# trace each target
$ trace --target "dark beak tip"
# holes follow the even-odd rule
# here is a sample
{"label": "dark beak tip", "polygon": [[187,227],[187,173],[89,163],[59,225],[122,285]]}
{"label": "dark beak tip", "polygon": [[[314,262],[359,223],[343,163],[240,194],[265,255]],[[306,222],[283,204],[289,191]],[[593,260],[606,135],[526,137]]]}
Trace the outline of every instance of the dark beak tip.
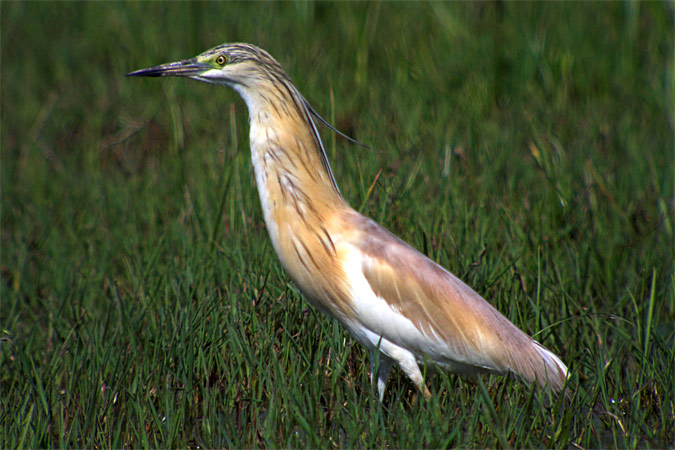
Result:
{"label": "dark beak tip", "polygon": [[162,72],[154,71],[146,69],[142,69],[140,70],[134,71],[126,74],[125,76],[130,77],[157,77],[162,76]]}
{"label": "dark beak tip", "polygon": [[200,73],[209,67],[195,61],[194,59],[187,60],[180,61],[137,70],[126,74],[129,77],[159,77],[176,76],[189,77]]}

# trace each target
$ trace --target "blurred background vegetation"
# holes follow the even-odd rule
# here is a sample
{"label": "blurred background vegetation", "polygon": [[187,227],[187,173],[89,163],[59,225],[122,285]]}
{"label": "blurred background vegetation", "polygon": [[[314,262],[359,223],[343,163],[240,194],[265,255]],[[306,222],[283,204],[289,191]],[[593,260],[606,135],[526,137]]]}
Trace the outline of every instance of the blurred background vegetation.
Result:
{"label": "blurred background vegetation", "polygon": [[[675,292],[673,264],[674,172],[674,91],[673,2],[628,2],[616,3],[416,3],[2,2],[0,41],[0,222],[0,447],[337,447],[506,446],[529,447],[672,447],[675,401]],[[249,161],[247,109],[234,91],[184,80],[126,79],[126,72],[193,56],[222,42],[253,42],[276,57],[314,108],[342,131],[378,150],[369,152],[322,131],[338,184],[349,202],[464,279],[518,325],[560,355],[572,370],[568,398],[555,398],[511,379],[488,376],[475,380],[430,373],[431,402],[416,401],[413,386],[396,370],[381,407],[370,389],[367,356],[338,325],[310,309],[281,270],[266,235]]]}

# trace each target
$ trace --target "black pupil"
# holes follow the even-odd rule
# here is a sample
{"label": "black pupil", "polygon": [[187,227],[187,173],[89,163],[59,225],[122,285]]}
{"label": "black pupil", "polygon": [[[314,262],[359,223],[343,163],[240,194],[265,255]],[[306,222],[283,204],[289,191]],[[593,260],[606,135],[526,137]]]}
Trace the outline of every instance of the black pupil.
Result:
{"label": "black pupil", "polygon": [[225,60],[226,59],[222,56],[219,56],[217,60],[218,64],[224,64]]}

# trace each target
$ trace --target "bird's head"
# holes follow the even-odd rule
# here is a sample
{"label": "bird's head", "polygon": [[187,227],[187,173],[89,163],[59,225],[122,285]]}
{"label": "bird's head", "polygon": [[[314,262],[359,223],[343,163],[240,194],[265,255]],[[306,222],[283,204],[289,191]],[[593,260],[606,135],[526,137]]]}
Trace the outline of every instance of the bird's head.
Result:
{"label": "bird's head", "polygon": [[149,77],[170,76],[177,76],[186,77],[210,83],[227,85],[240,91],[264,81],[270,82],[280,78],[287,79],[287,76],[277,61],[272,58],[267,52],[251,44],[236,43],[232,44],[224,44],[208,50],[193,58],[160,65],[128,73],[127,76],[145,76]]}

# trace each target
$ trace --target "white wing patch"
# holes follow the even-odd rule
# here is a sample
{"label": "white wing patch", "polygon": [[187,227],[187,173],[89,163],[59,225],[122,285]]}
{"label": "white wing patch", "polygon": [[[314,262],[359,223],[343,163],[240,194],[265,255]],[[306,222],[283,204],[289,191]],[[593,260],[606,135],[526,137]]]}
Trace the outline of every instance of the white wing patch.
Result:
{"label": "white wing patch", "polygon": [[365,277],[362,270],[364,259],[369,257],[364,255],[357,249],[350,246],[346,250],[343,260],[343,269],[351,289],[354,313],[358,320],[352,323],[345,323],[345,325],[361,344],[372,350],[379,345],[382,352],[393,359],[398,360],[396,353],[404,349],[413,350],[417,359],[422,359],[424,354],[442,353],[445,345],[438,335],[428,336],[422,333],[410,319],[406,317],[384,299],[376,294]]}

